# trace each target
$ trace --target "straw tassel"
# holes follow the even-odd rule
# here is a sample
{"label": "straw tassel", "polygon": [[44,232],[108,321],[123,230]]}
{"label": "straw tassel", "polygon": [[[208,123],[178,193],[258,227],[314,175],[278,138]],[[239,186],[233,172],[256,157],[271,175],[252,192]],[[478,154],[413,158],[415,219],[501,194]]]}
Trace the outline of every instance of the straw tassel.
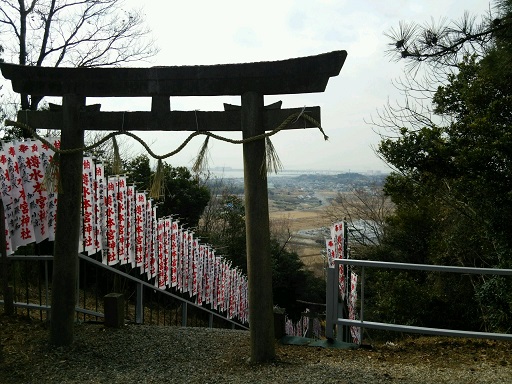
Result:
{"label": "straw tassel", "polygon": [[165,185],[164,181],[165,181],[164,167],[163,160],[159,159],[157,164],[157,168],[155,174],[154,172],[153,177],[152,183],[149,194],[150,199],[151,198],[157,199],[165,196],[165,191],[164,189]]}
{"label": "straw tassel", "polygon": [[44,188],[48,191],[62,193],[62,187],[60,177],[60,154],[55,152],[47,167],[45,171],[45,175],[43,181]]}
{"label": "straw tassel", "polygon": [[112,173],[114,175],[123,173],[122,168],[122,161],[119,152],[119,147],[115,136],[113,136],[112,139],[113,152]]}
{"label": "straw tassel", "polygon": [[271,141],[268,135],[265,139],[265,143],[266,159],[263,163],[261,168],[262,174],[275,172],[277,174],[283,167],[276,150]]}
{"label": "straw tassel", "polygon": [[204,171],[208,168],[208,145],[210,137],[210,136],[207,135],[205,140],[200,150],[192,168],[193,173],[200,173]]}

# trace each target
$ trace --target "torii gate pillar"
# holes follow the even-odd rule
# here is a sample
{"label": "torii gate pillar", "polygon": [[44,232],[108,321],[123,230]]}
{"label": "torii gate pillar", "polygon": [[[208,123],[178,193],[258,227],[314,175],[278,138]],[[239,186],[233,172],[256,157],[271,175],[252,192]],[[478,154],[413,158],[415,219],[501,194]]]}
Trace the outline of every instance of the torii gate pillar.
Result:
{"label": "torii gate pillar", "polygon": [[[338,75],[347,56],[347,51],[334,51],[329,53],[279,61],[220,65],[140,68],[61,68],[25,67],[0,62],[0,68],[4,77],[12,81],[13,90],[19,93],[43,96],[61,96],[65,98],[63,111],[22,111],[17,119],[32,126],[42,128],[62,129],[62,148],[83,148],[83,131],[122,129],[127,131],[156,129],[166,131],[191,130],[215,130],[242,131],[244,140],[272,129],[292,114],[301,113],[302,108],[284,110],[274,109],[264,110],[263,95],[275,95],[324,92],[330,77]],[[244,143],[245,204],[249,284],[249,311],[251,335],[251,362],[271,361],[275,356],[273,330],[273,317],[268,199],[266,174],[261,169],[265,156],[265,139]],[[74,215],[79,213],[80,208],[78,184],[72,176],[81,174],[75,161],[75,155],[65,155],[65,160],[60,163],[64,194],[59,196],[56,243],[70,243],[68,234],[78,234],[79,224]],[[72,340],[74,290],[72,286],[77,283],[73,268],[78,259],[76,249],[70,248],[55,251],[54,270],[62,268],[62,272],[53,275],[53,290],[65,293],[66,297],[52,304],[52,323],[57,320],[53,310],[62,313],[62,322],[70,332],[69,337],[59,341],[63,346]],[[242,108],[222,112],[168,111],[169,96],[218,96],[222,95],[242,96]],[[152,112],[118,112],[80,111],[86,97],[153,97]],[[296,129],[317,126],[305,119],[292,122],[287,128]],[[320,121],[320,107],[308,107],[309,115]],[[60,273],[65,282],[58,283]]]}
{"label": "torii gate pillar", "polygon": [[[262,170],[262,165],[266,161],[265,154],[265,140],[261,139],[243,144],[244,181],[247,255],[249,302],[251,306],[249,313],[249,318],[251,337],[251,359],[258,362],[274,358],[274,353],[272,279],[269,221],[268,192],[266,171]],[[265,133],[263,122],[263,95],[253,92],[247,92],[242,95],[241,102],[241,124],[244,140]]]}
{"label": "torii gate pillar", "polygon": [[[54,256],[52,286],[51,332],[53,343],[57,345],[70,345],[73,340],[73,324],[76,301],[76,286],[78,266],[78,258],[69,256],[77,253],[77,244],[79,244],[79,231],[69,229],[80,229],[80,209],[75,209],[81,205],[83,154],[82,150],[69,153],[61,153],[59,169],[62,189],[59,193],[55,237],[63,241],[56,241],[54,245]],[[86,98],[75,94],[64,94],[63,99],[63,122],[67,129],[62,131],[61,140],[61,149],[75,149],[84,147],[84,132],[79,119],[80,111],[84,109]]]}

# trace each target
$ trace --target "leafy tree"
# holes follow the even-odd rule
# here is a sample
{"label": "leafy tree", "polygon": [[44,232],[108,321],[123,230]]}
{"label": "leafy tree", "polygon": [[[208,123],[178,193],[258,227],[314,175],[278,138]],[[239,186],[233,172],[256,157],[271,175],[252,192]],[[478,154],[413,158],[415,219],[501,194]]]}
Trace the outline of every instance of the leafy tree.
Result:
{"label": "leafy tree", "polygon": [[[201,185],[198,179],[193,178],[189,170],[185,167],[172,167],[164,162],[163,173],[163,194],[159,203],[157,211],[158,218],[171,215],[177,215],[181,221],[191,228],[197,226],[200,218],[210,198],[210,193],[207,187]],[[140,155],[126,163],[125,168],[131,179],[139,189],[150,189],[156,173],[151,171],[150,165],[150,161],[147,155]]]}
{"label": "leafy tree", "polygon": [[[88,67],[118,65],[123,63],[140,61],[151,57],[157,52],[152,41],[149,37],[149,29],[145,27],[143,13],[139,11],[125,9],[123,0],[19,0],[0,0],[0,41],[3,45],[9,61],[16,60],[19,65]],[[21,109],[36,109],[42,97],[33,95],[21,95]]]}
{"label": "leafy tree", "polygon": [[[411,68],[418,68],[419,63],[438,76],[425,89],[435,83],[438,87],[430,94],[431,106],[424,110],[436,115],[420,117],[409,109],[405,112],[395,110],[387,116],[397,137],[383,137],[377,152],[396,170],[387,178],[384,190],[391,198],[396,207],[395,213],[386,223],[381,247],[366,254],[377,258],[408,262],[451,264],[470,266],[510,268],[512,264],[512,226],[510,222],[512,211],[512,138],[511,134],[512,48],[511,1],[496,2],[497,16],[485,15],[480,24],[467,14],[460,22],[435,27],[401,23],[399,29],[391,32],[392,51],[397,58],[405,60]],[[446,313],[460,314],[459,323],[475,328],[508,330],[512,313],[511,283],[499,278],[480,277],[462,278],[428,275],[420,279],[414,274],[401,274],[397,281],[381,274],[398,287],[404,285],[406,280],[416,280],[431,287],[440,287],[420,296],[422,305],[438,308],[447,320]],[[428,319],[429,325],[438,324],[443,319],[411,312],[409,322],[417,324]],[[381,298],[380,303],[388,302],[391,314],[400,312],[399,303]],[[468,320],[471,316],[468,309],[477,302],[479,318]],[[389,299],[394,289],[388,289],[384,295]],[[408,72],[408,76],[413,77],[416,72]]]}

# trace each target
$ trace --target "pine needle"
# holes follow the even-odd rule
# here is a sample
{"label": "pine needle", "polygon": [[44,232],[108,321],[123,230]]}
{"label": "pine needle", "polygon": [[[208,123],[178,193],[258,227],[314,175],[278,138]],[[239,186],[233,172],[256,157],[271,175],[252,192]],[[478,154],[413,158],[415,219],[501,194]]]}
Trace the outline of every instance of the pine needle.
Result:
{"label": "pine needle", "polygon": [[192,172],[197,174],[202,172],[206,170],[208,167],[208,145],[210,136],[207,135],[205,140],[192,167]]}
{"label": "pine needle", "polygon": [[165,185],[164,180],[165,182],[164,166],[163,161],[159,158],[156,171],[153,176],[152,184],[150,189],[149,196],[151,198],[157,199],[165,197],[164,188]]}

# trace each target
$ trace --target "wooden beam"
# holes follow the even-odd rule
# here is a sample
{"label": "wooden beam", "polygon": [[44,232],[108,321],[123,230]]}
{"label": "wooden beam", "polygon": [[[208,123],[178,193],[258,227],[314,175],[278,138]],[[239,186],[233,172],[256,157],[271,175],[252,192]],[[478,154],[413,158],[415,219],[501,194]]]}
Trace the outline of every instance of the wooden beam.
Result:
{"label": "wooden beam", "polygon": [[4,77],[12,81],[12,87],[15,92],[43,96],[61,96],[68,93],[80,94],[88,97],[191,96],[241,95],[249,89],[263,95],[321,92],[325,90],[329,78],[339,74],[347,55],[346,51],[340,50],[313,56],[294,58],[286,60],[235,64],[184,66],[173,66],[142,68],[72,68],[25,66],[5,63],[0,63],[0,68]]}
{"label": "wooden beam", "polygon": [[[240,131],[241,112],[240,108],[226,111],[189,111],[147,112],[92,112],[84,111],[80,112],[80,122],[84,130],[115,131],[119,130],[134,131],[207,131],[215,132],[222,131]],[[32,127],[44,129],[62,129],[63,125],[62,111],[18,111],[17,122],[25,123]],[[263,116],[263,128],[267,131],[275,129],[287,118],[292,114],[302,112],[303,108],[292,108],[288,109],[265,109]],[[298,129],[315,127],[310,121],[301,118],[289,124],[285,129]],[[305,112],[320,123],[321,119],[320,107],[306,107]]]}

